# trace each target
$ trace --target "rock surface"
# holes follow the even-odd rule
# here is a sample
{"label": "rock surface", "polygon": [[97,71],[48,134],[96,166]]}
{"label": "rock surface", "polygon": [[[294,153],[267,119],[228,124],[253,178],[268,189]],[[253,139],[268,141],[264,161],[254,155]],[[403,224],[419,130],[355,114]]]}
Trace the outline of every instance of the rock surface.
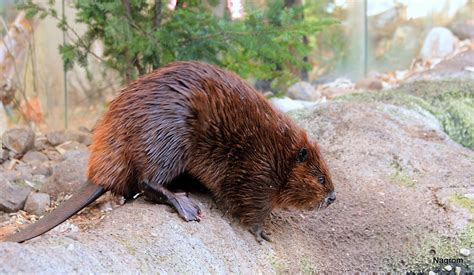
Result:
{"label": "rock surface", "polygon": [[411,78],[419,80],[420,79],[442,79],[451,78],[470,79],[474,79],[474,73],[466,69],[469,67],[474,67],[474,49],[459,53],[450,59],[444,60],[439,63],[433,68],[424,72],[414,74]]}
{"label": "rock surface", "polygon": [[314,106],[318,103],[300,100],[296,100],[286,97],[282,98],[278,98],[274,97],[270,99],[271,103],[278,109],[284,112],[288,112],[294,110],[313,107]]}
{"label": "rock surface", "polygon": [[41,189],[42,192],[50,194],[53,198],[57,198],[57,195],[62,192],[66,192],[71,193],[76,190],[78,186],[79,186],[86,181],[86,170],[88,158],[84,157],[77,158],[67,159],[59,163],[55,164],[52,168],[52,176],[48,178],[46,182]]}
{"label": "rock surface", "polygon": [[48,194],[42,193],[33,193],[33,192],[29,194],[24,207],[24,210],[35,215],[40,216],[45,214],[46,210],[46,208],[50,206],[50,197]]}
{"label": "rock surface", "polygon": [[[361,102],[340,101],[319,105],[316,109],[292,114],[313,139],[318,141],[331,169],[338,196],[337,201],[327,209],[320,211],[276,211],[264,226],[275,242],[259,245],[245,229],[222,212],[208,195],[191,195],[206,215],[200,223],[184,223],[168,206],[151,204],[140,199],[116,208],[99,221],[89,221],[87,229],[69,233],[57,230],[21,245],[10,243],[0,243],[0,263],[0,273],[14,274],[21,273],[287,273],[399,272],[413,270],[426,270],[432,263],[431,250],[436,250],[437,255],[448,258],[459,256],[459,249],[463,247],[454,241],[472,217],[450,205],[451,199],[443,200],[440,194],[473,193],[473,187],[465,184],[473,177],[474,152],[454,142],[444,133],[438,121],[430,114],[419,109],[378,102]],[[81,167],[77,162],[69,167]],[[87,219],[81,219],[80,225],[86,223]],[[446,246],[453,246],[453,250],[446,250]],[[67,222],[65,228],[71,228]]]}
{"label": "rock surface", "polygon": [[49,132],[46,136],[48,141],[51,145],[56,146],[64,143],[70,141],[75,141],[83,144],[87,146],[90,145],[91,141],[91,134],[84,131],[74,130],[60,130],[58,131],[53,131]]}
{"label": "rock surface", "polygon": [[424,41],[423,46],[421,50],[420,55],[424,60],[427,60],[445,57],[453,52],[454,50],[455,37],[454,36],[449,29],[442,27],[436,27],[431,29]]}
{"label": "rock surface", "polygon": [[13,185],[5,180],[0,178],[0,211],[8,213],[15,212],[24,208],[25,202],[30,191],[29,189]]}
{"label": "rock surface", "polygon": [[299,81],[288,88],[288,96],[293,99],[299,100],[310,101],[315,101],[321,98],[321,96],[320,92],[315,89],[316,88],[311,85],[311,83],[303,81]]}
{"label": "rock surface", "polygon": [[470,39],[474,38],[474,19],[470,19],[472,20],[467,20],[455,23],[451,28],[452,32],[460,39]]}
{"label": "rock surface", "polygon": [[362,79],[356,82],[355,87],[356,89],[375,90],[381,90],[383,87],[383,85],[381,81],[376,79],[366,78],[367,79]]}
{"label": "rock surface", "polygon": [[30,129],[26,127],[16,127],[6,131],[3,135],[2,142],[3,140],[3,146],[11,151],[16,154],[22,154],[26,153],[29,149],[33,148],[35,139],[35,133]]}
{"label": "rock surface", "polygon": [[27,163],[40,163],[48,161],[48,157],[44,154],[40,152],[34,151],[29,151],[31,152],[27,152],[22,158],[22,162],[23,161]]}

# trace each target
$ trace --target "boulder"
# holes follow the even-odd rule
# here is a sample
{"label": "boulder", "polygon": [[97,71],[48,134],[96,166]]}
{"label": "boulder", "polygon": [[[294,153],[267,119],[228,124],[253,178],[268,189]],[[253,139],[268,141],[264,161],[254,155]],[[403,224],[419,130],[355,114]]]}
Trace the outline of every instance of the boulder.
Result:
{"label": "boulder", "polygon": [[30,129],[26,127],[16,127],[6,131],[3,135],[3,146],[14,153],[21,155],[25,153],[34,146],[35,137],[35,133]]}
{"label": "boulder", "polygon": [[316,105],[316,103],[314,102],[305,101],[301,100],[295,100],[287,97],[283,98],[277,98],[275,97],[270,99],[270,102],[278,109],[284,112],[288,112],[294,110],[306,108],[309,108]]}
{"label": "boulder", "polygon": [[61,130],[59,131],[53,131],[49,132],[46,136],[48,141],[51,145],[56,146],[64,143],[68,141],[75,141],[83,144],[87,146],[91,144],[91,134],[87,132],[83,131],[69,130]]}
{"label": "boulder", "polygon": [[35,139],[34,148],[39,151],[42,151],[47,149],[51,146],[48,142],[47,138],[43,136],[39,137],[38,137]]}
{"label": "boulder", "polygon": [[84,157],[80,158],[76,158],[68,159],[56,164],[52,168],[52,175],[47,179],[45,183],[40,190],[41,192],[50,194],[52,198],[57,198],[57,195],[63,192],[69,193],[73,193],[73,191],[77,190],[77,187],[83,184],[86,180],[86,174],[87,158]]}
{"label": "boulder", "polygon": [[42,193],[35,193],[33,192],[28,195],[24,208],[24,210],[30,213],[35,215],[40,216],[45,214],[46,210],[50,205],[50,197],[48,194]]}
{"label": "boulder", "polygon": [[450,54],[454,51],[455,37],[449,29],[442,27],[436,27],[431,29],[424,41],[423,46],[420,53],[421,57],[425,60],[429,60],[439,58],[443,58]]}
{"label": "boulder", "polygon": [[464,21],[458,22],[452,25],[451,29],[454,34],[455,35],[460,39],[462,40],[467,39],[473,39],[474,37],[474,20],[468,20]]}
{"label": "boulder", "polygon": [[383,85],[381,81],[377,79],[369,78],[364,78],[366,79],[362,79],[356,82],[355,88],[357,89],[368,90],[381,90],[383,87]]}
{"label": "boulder", "polygon": [[40,163],[45,162],[49,160],[47,156],[44,154],[40,152],[34,151],[29,151],[31,152],[27,152],[22,158],[23,161],[27,163]]}
{"label": "boulder", "polygon": [[8,162],[6,166],[6,170],[3,174],[3,178],[9,181],[16,182],[21,182],[29,180],[33,179],[32,178],[32,167],[29,165],[25,163],[17,163],[13,166],[13,169],[10,169],[11,163],[12,162]]}
{"label": "boulder", "polygon": [[318,91],[308,82],[303,81],[299,81],[288,88],[288,96],[293,99],[300,100],[311,101],[315,101],[321,98],[321,95],[319,91]]}
{"label": "boulder", "polygon": [[16,186],[5,180],[0,180],[0,211],[8,213],[15,212],[24,208],[25,202],[30,191],[29,189],[22,187]]}

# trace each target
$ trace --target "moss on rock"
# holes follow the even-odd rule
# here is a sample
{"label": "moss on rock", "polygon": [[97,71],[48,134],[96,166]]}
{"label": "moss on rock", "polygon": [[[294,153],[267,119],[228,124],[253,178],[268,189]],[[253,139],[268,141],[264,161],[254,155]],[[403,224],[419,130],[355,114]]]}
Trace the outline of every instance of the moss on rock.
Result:
{"label": "moss on rock", "polygon": [[340,97],[338,100],[347,101],[380,101],[410,108],[422,108],[433,114],[439,121],[445,132],[455,141],[470,149],[474,149],[474,81],[445,80],[447,81],[422,81],[408,83],[394,89],[380,92],[369,92],[353,94]]}

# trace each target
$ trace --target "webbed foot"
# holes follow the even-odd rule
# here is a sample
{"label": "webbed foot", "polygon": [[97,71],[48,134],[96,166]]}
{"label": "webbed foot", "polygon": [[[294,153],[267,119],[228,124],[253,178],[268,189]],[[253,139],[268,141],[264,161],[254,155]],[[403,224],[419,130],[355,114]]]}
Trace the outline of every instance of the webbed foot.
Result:
{"label": "webbed foot", "polygon": [[271,242],[271,240],[267,233],[265,233],[263,229],[261,224],[252,224],[249,230],[255,236],[256,240],[258,243],[262,244],[264,240],[268,242]]}
{"label": "webbed foot", "polygon": [[143,191],[147,198],[151,200],[156,203],[163,204],[167,204],[173,207],[178,213],[180,217],[187,221],[199,221],[203,216],[202,212],[198,205],[193,202],[187,195],[186,193],[174,193],[170,191],[166,188],[162,186],[157,187],[157,188],[146,183],[143,183]]}
{"label": "webbed foot", "polygon": [[174,193],[174,197],[171,201],[172,206],[174,207],[180,216],[182,218],[186,221],[200,221],[203,216],[203,214],[201,210],[198,205],[191,200],[185,193]]}

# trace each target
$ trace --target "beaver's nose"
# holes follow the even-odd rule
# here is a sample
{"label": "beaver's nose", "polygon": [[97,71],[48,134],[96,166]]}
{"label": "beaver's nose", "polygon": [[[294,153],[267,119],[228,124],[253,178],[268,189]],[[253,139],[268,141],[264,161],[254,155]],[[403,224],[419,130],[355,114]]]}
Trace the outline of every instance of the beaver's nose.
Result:
{"label": "beaver's nose", "polygon": [[333,203],[336,199],[336,192],[334,191],[330,193],[326,199],[327,199],[328,204],[329,204]]}

